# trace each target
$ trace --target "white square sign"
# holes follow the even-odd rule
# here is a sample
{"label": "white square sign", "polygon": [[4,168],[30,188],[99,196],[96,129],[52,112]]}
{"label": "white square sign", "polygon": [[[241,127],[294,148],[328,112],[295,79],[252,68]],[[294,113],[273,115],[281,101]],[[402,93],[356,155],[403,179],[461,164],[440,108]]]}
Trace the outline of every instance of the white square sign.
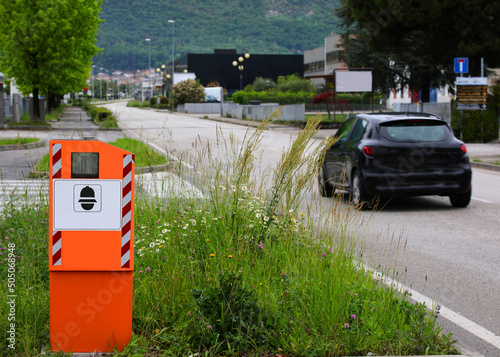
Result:
{"label": "white square sign", "polygon": [[53,226],[55,230],[121,230],[122,196],[122,184],[121,180],[99,180],[93,179],[85,180],[63,179],[56,179],[53,183],[53,215],[54,219]]}

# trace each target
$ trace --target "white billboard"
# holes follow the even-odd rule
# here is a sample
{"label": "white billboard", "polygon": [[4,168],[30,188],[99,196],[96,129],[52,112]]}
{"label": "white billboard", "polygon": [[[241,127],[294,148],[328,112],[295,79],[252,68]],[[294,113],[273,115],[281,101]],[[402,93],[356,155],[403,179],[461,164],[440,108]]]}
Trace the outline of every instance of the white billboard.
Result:
{"label": "white billboard", "polygon": [[335,92],[372,92],[372,71],[335,71]]}

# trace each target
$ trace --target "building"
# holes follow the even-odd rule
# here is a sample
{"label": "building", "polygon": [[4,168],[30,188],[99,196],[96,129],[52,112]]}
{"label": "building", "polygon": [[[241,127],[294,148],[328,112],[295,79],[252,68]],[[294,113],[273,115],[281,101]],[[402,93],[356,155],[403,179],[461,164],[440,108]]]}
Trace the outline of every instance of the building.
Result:
{"label": "building", "polygon": [[[303,72],[304,56],[300,54],[293,55],[255,54],[251,54],[247,57],[244,53],[239,53],[235,50],[215,50],[213,54],[187,54],[187,65],[188,71],[196,74],[196,78],[205,86],[211,83],[224,88],[231,94],[235,91],[243,88],[247,85],[253,83],[254,79],[258,77],[269,78],[276,81],[279,76],[283,76],[295,74],[303,76]],[[232,65],[235,60],[238,66]]]}
{"label": "building", "polygon": [[309,50],[304,51],[304,77],[310,79],[317,87],[326,89],[324,91],[333,91],[333,74],[335,69],[343,68],[347,69],[347,64],[341,60],[341,51],[342,51],[340,34],[333,33],[324,39],[324,46],[319,47]]}

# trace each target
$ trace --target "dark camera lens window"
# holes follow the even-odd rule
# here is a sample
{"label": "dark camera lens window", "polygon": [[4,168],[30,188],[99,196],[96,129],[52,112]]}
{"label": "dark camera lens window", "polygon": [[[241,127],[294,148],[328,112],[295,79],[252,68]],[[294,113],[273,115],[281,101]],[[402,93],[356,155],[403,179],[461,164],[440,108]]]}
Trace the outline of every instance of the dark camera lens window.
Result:
{"label": "dark camera lens window", "polygon": [[87,152],[83,153],[79,152],[71,153],[71,178],[99,178],[99,153],[91,153]]}

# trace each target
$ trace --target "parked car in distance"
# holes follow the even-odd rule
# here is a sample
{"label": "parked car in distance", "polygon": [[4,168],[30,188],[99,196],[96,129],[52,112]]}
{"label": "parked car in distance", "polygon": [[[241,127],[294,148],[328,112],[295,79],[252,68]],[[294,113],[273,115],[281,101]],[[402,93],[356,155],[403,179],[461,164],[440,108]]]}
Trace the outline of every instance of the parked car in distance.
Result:
{"label": "parked car in distance", "polygon": [[217,103],[219,102],[215,96],[211,95],[206,95],[205,98],[205,102],[210,103]]}
{"label": "parked car in distance", "polygon": [[320,192],[323,196],[332,196],[337,189],[349,192],[351,199],[356,206],[363,208],[367,206],[374,197],[411,196],[433,195],[448,196],[453,207],[467,207],[471,198],[471,184],[472,172],[466,147],[462,141],[456,139],[448,123],[436,115],[424,113],[395,113],[359,114],[351,117],[340,127],[335,136],[338,140],[327,149],[324,162],[320,170],[318,179]]}

